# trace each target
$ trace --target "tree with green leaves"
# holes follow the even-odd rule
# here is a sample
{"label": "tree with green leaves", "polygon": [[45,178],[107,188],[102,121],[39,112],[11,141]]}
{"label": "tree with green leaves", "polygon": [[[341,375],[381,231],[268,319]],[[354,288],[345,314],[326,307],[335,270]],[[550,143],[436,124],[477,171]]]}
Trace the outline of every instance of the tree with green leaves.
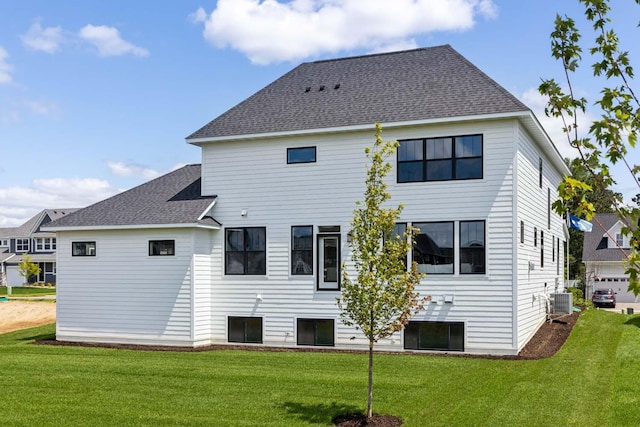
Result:
{"label": "tree with green leaves", "polygon": [[35,263],[34,263],[32,259],[27,253],[22,256],[22,261],[18,265],[19,274],[24,278],[28,284],[29,280],[39,275],[41,271],[40,267]]}
{"label": "tree with green leaves", "polygon": [[362,332],[369,342],[367,418],[372,417],[373,375],[373,352],[375,343],[403,329],[411,317],[423,308],[423,300],[414,290],[422,276],[418,271],[415,261],[407,268],[407,255],[413,243],[414,230],[409,226],[403,235],[394,235],[394,226],[404,206],[393,208],[384,207],[390,196],[384,179],[391,169],[391,164],[386,160],[397,150],[398,142],[382,141],[380,124],[376,124],[376,139],[372,148],[366,147],[365,153],[370,162],[367,170],[366,187],[364,195],[364,203],[358,201],[351,224],[351,256],[357,276],[352,279],[345,266],[343,267],[342,296],[338,300],[343,323]]}
{"label": "tree with green leaves", "polygon": [[[585,183],[591,187],[592,191],[586,192],[585,197],[586,201],[592,204],[596,213],[615,213],[614,203],[622,203],[622,194],[614,191],[604,184],[604,178],[598,175],[594,176],[585,168],[580,158],[571,159],[565,158],[565,162],[569,168],[573,178]],[[582,261],[583,243],[583,232],[574,229],[570,229],[569,246],[569,279],[579,279],[584,285],[585,281],[585,268]],[[571,199],[566,202],[564,206],[569,212],[576,212],[578,209],[578,200]]]}
{"label": "tree with green leaves", "polygon": [[[596,206],[589,199],[588,193],[610,187],[616,183],[610,171],[611,166],[621,162],[629,173],[627,180],[639,186],[640,165],[631,164],[628,159],[630,151],[635,148],[640,128],[640,100],[632,85],[634,74],[628,52],[620,49],[620,43],[609,16],[611,9],[610,0],[578,0],[584,7],[584,17],[594,31],[594,44],[588,49],[591,59],[591,66],[594,79],[601,80],[607,84],[600,92],[600,97],[591,104],[585,97],[579,97],[574,87],[575,74],[583,63],[580,31],[574,20],[566,16],[556,16],[554,30],[551,34],[552,56],[562,63],[564,74],[563,86],[553,79],[544,80],[539,88],[540,93],[549,97],[545,111],[548,116],[560,118],[563,122],[563,129],[570,145],[577,150],[581,164],[594,181],[590,184],[578,177],[565,177],[559,188],[559,199],[553,205],[556,212],[563,214],[570,208],[574,214],[591,220],[596,212]],[[626,205],[619,199],[606,195],[608,202],[625,226],[621,232],[630,237],[632,249],[619,248],[626,259],[626,272],[629,276],[629,290],[640,295],[640,257],[638,250],[640,239],[640,206]],[[585,113],[588,107],[600,110],[599,118],[590,124],[587,135],[583,134],[579,121],[580,113]],[[640,0],[635,0],[639,6]]]}

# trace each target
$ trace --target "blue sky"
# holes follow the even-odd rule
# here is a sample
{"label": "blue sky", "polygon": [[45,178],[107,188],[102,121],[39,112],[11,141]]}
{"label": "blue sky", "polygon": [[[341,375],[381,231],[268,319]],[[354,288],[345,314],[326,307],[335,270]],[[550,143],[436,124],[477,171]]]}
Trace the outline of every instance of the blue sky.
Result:
{"label": "blue sky", "polygon": [[[184,142],[185,137],[301,62],[386,51],[449,44],[534,110],[563,155],[570,155],[558,123],[543,117],[544,100],[536,92],[541,78],[560,77],[562,69],[550,56],[549,36],[556,13],[567,14],[581,21],[582,9],[577,0],[297,0],[142,1],[0,0],[0,227],[17,226],[43,208],[83,207],[183,165],[200,162],[199,149]],[[615,1],[614,25],[629,50],[637,35],[638,7],[630,1]],[[589,78],[578,78],[576,89],[592,100],[602,87]],[[636,194],[627,173],[618,189],[628,194]]]}

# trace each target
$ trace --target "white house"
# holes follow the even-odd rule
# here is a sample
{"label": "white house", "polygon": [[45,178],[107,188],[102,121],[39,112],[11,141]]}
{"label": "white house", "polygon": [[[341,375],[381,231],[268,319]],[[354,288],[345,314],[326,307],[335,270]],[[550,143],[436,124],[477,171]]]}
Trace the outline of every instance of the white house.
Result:
{"label": "white house", "polygon": [[584,233],[583,253],[582,259],[585,264],[586,282],[586,294],[587,298],[598,288],[613,289],[616,294],[616,302],[637,302],[638,300],[633,293],[628,291],[629,277],[625,272],[625,262],[627,255],[631,250],[629,236],[625,236],[622,232],[622,228],[627,226],[616,215],[617,214],[597,214],[593,220],[594,226],[592,232]]}
{"label": "white house", "polygon": [[70,341],[201,346],[210,344],[243,343],[276,346],[333,346],[337,348],[366,348],[366,340],[340,321],[336,299],[340,297],[340,270],[343,262],[350,268],[349,230],[355,203],[363,197],[366,168],[365,147],[373,145],[375,122],[382,123],[384,139],[401,141],[388,182],[393,204],[405,204],[398,230],[411,223],[422,231],[410,256],[427,275],[417,290],[433,300],[401,333],[378,344],[378,350],[436,350],[491,354],[517,354],[546,319],[545,295],[562,289],[564,221],[550,210],[561,176],[570,172],[531,110],[447,45],[415,50],[303,63],[189,136],[187,142],[202,148],[202,165],[190,165],[60,219],[48,227],[58,235],[57,340]]}

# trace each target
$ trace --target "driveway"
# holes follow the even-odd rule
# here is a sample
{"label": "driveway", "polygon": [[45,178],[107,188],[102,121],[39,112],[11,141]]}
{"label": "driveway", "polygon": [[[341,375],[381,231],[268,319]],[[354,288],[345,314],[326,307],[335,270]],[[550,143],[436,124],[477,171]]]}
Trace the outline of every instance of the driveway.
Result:
{"label": "driveway", "polygon": [[598,308],[601,310],[605,310],[619,313],[624,312],[622,313],[627,314],[629,308],[633,309],[634,314],[640,314],[640,303],[628,303],[618,302],[615,308],[605,307]]}

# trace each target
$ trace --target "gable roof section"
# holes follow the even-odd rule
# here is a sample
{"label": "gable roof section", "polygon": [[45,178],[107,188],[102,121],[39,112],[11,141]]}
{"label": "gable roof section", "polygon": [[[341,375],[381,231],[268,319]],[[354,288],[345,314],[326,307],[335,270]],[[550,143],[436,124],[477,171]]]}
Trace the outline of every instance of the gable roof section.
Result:
{"label": "gable roof section", "polygon": [[5,228],[0,228],[0,237],[7,238],[26,238],[34,235],[39,236],[52,236],[52,234],[40,232],[40,227],[52,220],[57,219],[63,216],[76,211],[77,208],[63,209],[46,209],[39,212],[19,227]]}
{"label": "gable roof section", "polygon": [[164,226],[198,226],[218,228],[219,224],[211,217],[200,218],[210,209],[215,200],[215,196],[201,196],[201,166],[193,163],[136,187],[56,220],[46,226],[44,230],[57,231],[78,229],[142,228]]}
{"label": "gable roof section", "polygon": [[531,111],[526,106],[448,45],[388,53],[303,63],[187,137],[187,142],[196,144],[213,138],[352,126],[377,123],[391,123],[481,115],[500,114]]}
{"label": "gable roof section", "polygon": [[593,219],[594,227],[592,232],[584,233],[583,251],[582,258],[583,262],[598,261],[621,261],[625,259],[623,253],[616,247],[613,248],[603,247],[602,240],[607,238],[604,234],[614,226],[619,220],[617,215],[612,212],[607,214],[597,214]]}

